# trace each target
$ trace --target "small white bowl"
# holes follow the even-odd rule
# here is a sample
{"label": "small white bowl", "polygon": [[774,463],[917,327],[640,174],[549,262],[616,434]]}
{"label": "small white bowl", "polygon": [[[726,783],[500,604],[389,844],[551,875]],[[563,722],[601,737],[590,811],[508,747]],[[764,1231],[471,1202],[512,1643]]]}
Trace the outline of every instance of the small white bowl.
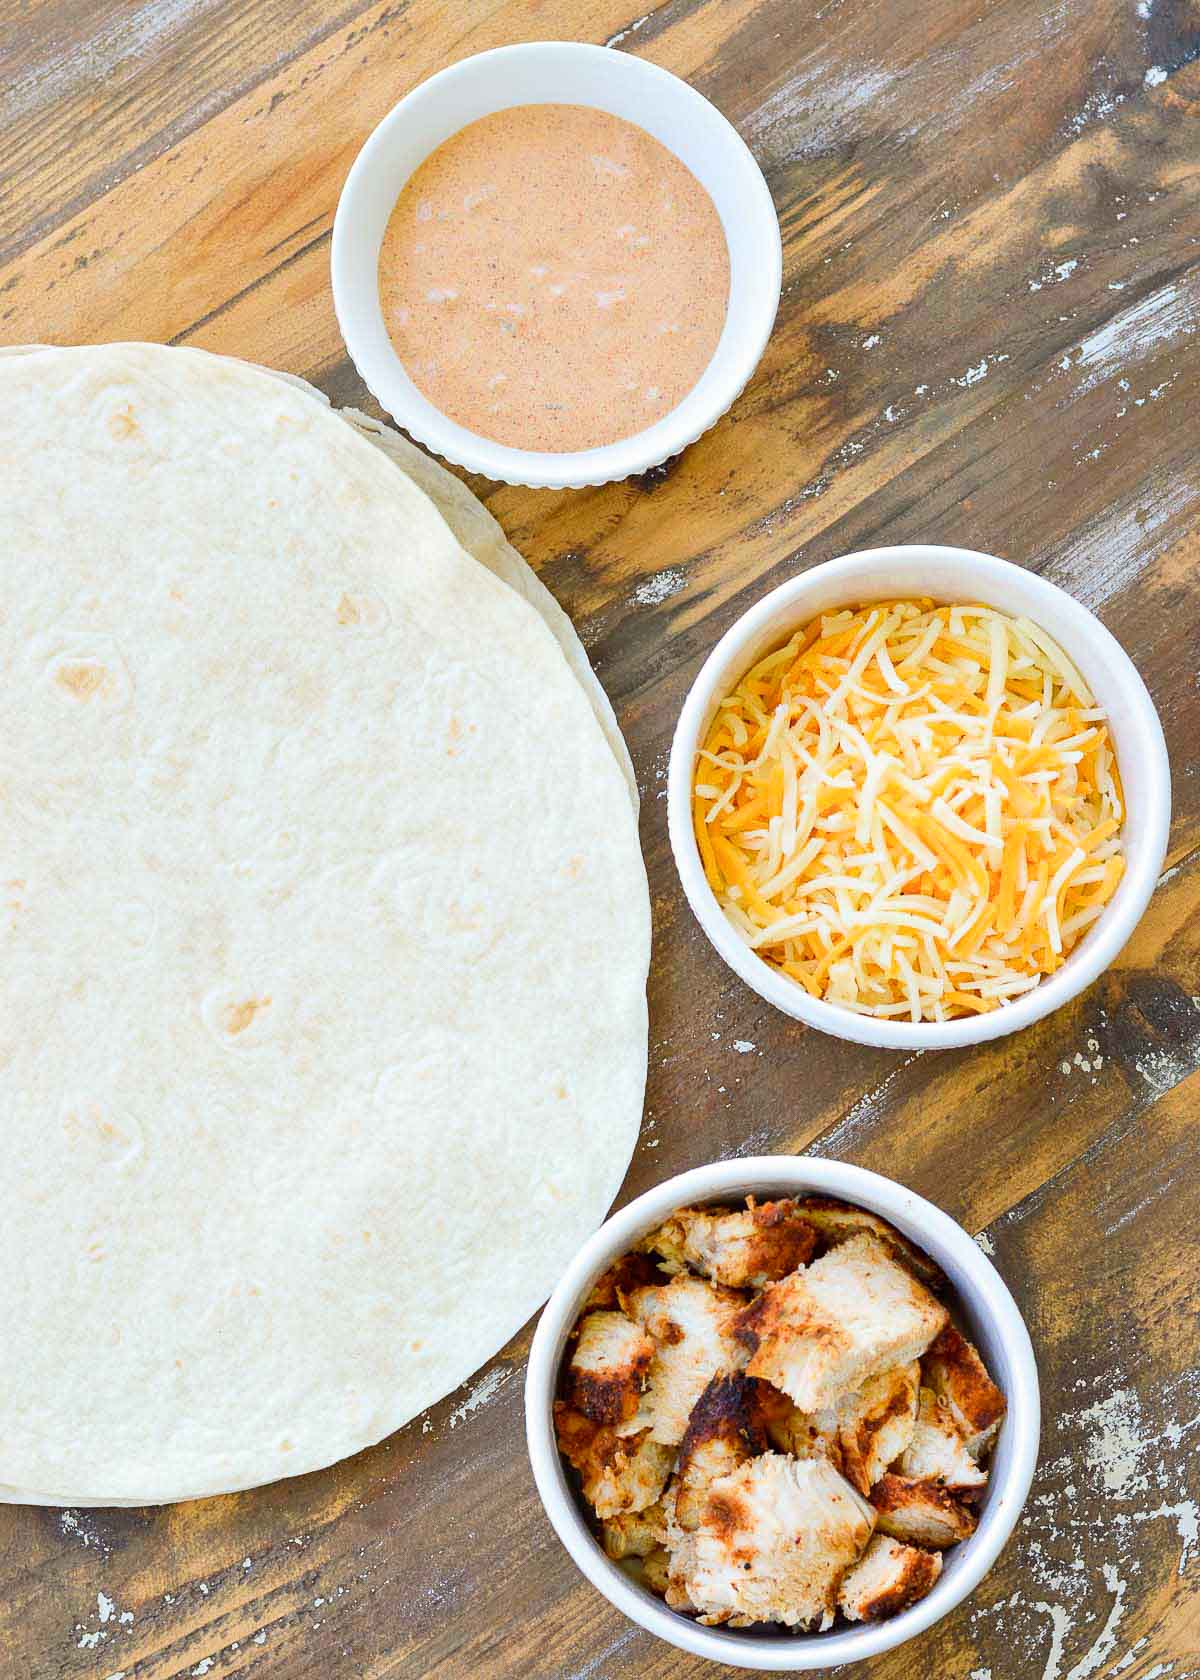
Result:
{"label": "small white bowl", "polygon": [[[770,192],[749,149],[718,110],[685,82],[650,62],[608,48],[572,42],[539,42],[501,48],[465,59],[431,77],[400,101],[371,134],[349,173],[338,204],[332,242],[332,287],[337,318],[352,361],[379,402],[405,429],[441,456],[490,478],[535,487],[579,487],[617,480],[657,465],[695,441],[731,406],[753,373],[771,331],[779,300],[782,265],[780,232]],[[651,427],[614,443],[583,451],[556,453],[518,450],[483,438],[449,419],[416,388],[388,338],[379,300],[378,261],[381,242],[398,194],[411,174],[437,146],[470,122],[501,109],[532,103],[565,103],[596,107],[641,126],[677,155],[707,189],[721,218],[731,258],[730,297],[724,329],[709,367],[679,405]]]}
{"label": "small white bowl", "polygon": [[[850,1164],[808,1157],[769,1156],[721,1162],[682,1173],[644,1194],[609,1219],[576,1256],[544,1310],[531,1346],[526,1383],[526,1435],[538,1492],[555,1530],[580,1570],[618,1609],[655,1635],[688,1652],[736,1668],[782,1672],[820,1670],[882,1654],[927,1629],[973,1591],[994,1562],[1014,1528],[1027,1495],[1037,1459],[1040,1428],[1039,1384],[1032,1346],[1022,1318],[1000,1275],[967,1233],[944,1212],[896,1182]],[[678,1207],[717,1200],[732,1203],[750,1192],[761,1198],[812,1193],[840,1198],[884,1216],[940,1265],[952,1286],[957,1317],[1007,1399],[1007,1412],[992,1458],[976,1534],[945,1553],[944,1571],[928,1596],[896,1617],[820,1634],[736,1631],[705,1627],[668,1607],[609,1560],[590,1529],[557,1448],[552,1409],[565,1344],[588,1290],[605,1269]]]}
{"label": "small white bowl", "polygon": [[[911,545],[870,549],[818,565],[764,596],[730,627],[704,663],[687,696],[673,739],[668,782],[668,822],[671,845],[684,892],[706,935],[725,961],[754,991],[788,1015],[841,1039],[891,1049],[950,1048],[987,1041],[1028,1026],[1078,995],[1116,958],[1142,915],[1161,871],[1171,819],[1170,769],[1159,717],[1137,670],[1118,642],[1090,611],[1058,587],[1024,568],[979,552],[943,546]],[[705,877],[692,825],[692,784],[695,756],[720,702],[755,662],[821,613],[882,599],[929,596],[937,603],[978,602],[1027,617],[1048,631],[1071,657],[1108,716],[1125,793],[1125,873],[1113,899],[1055,975],[995,1011],[942,1023],[914,1023],[863,1016],[817,999],[757,956],[744,942],[722,910]]]}

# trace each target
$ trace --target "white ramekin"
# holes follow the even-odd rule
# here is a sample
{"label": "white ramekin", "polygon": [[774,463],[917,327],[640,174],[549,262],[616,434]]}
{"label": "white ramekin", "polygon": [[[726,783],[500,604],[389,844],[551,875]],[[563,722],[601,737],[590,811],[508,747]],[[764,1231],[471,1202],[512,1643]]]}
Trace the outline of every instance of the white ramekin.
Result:
{"label": "white ramekin", "polygon": [[[872,549],[818,565],[764,596],[730,627],[704,663],[687,696],[673,739],[668,786],[668,820],[671,845],[685,894],[706,935],[725,961],[753,990],[787,1014],[829,1034],[858,1043],[896,1049],[961,1047],[1003,1036],[1042,1018],[1081,992],[1115,959],[1140,919],[1161,871],[1170,823],[1170,768],[1159,718],[1139,674],[1120,644],[1088,609],[1058,587],[1024,568],[982,553],[943,546],[911,545]],[[691,792],[695,755],[718,705],[756,660],[821,613],[878,599],[927,596],[940,603],[980,602],[1032,620],[1050,632],[1072,659],[1108,714],[1125,793],[1125,874],[1111,902],[1056,974],[998,1010],[941,1024],[902,1022],[862,1016],[817,999],[762,960],[746,945],[720,907],[706,879],[692,827]]]}
{"label": "white ramekin", "polygon": [[[779,1672],[820,1670],[879,1655],[924,1631],[973,1591],[997,1557],[1017,1522],[1035,1470],[1040,1432],[1039,1388],[1034,1354],[1024,1322],[1000,1275],[967,1233],[944,1212],[896,1182],[848,1163],[805,1157],[769,1156],[722,1162],[685,1172],[644,1194],[610,1218],[577,1255],[544,1310],[531,1346],[526,1383],[526,1429],[534,1477],[548,1517],[579,1569],[618,1609],[654,1634],[681,1649],[731,1667]],[[761,1197],[812,1193],[844,1199],[886,1217],[939,1264],[953,1287],[956,1315],[1007,1398],[1008,1409],[993,1456],[977,1530],[971,1538],[947,1551],[942,1575],[927,1598],[892,1619],[820,1634],[758,1633],[705,1627],[668,1607],[609,1560],[590,1529],[556,1446],[552,1408],[564,1346],[588,1291],[605,1268],[679,1206],[737,1199],[749,1192]]]}
{"label": "white ramekin", "polygon": [[[691,444],[731,406],[753,373],[771,331],[779,301],[782,261],[778,221],[769,190],[749,149],[719,111],[688,84],[650,62],[608,48],[572,42],[539,42],[500,48],[464,60],[431,77],[400,101],[371,134],[349,173],[339,201],[332,240],[332,287],[337,318],[351,359],[378,401],[404,428],[439,455],[495,480],[538,487],[579,487],[617,480],[656,465]],[[501,109],[529,103],[567,103],[596,107],[636,123],[673,151],[709,191],[722,221],[732,263],[727,321],[714,356],[698,383],[672,412],[642,432],[603,447],[568,453],[523,451],[487,440],[452,421],[424,397],[409,378],[388,337],[379,301],[377,270],[382,237],[399,191],[413,171],[437,146],[471,121]]]}

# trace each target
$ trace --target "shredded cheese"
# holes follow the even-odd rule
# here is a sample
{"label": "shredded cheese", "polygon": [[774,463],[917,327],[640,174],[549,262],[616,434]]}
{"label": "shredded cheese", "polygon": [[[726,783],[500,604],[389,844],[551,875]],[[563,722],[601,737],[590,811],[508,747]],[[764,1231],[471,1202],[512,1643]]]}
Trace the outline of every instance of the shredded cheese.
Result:
{"label": "shredded cheese", "polygon": [[923,600],[884,602],[825,615],[761,660],[721,703],[697,762],[693,787],[695,830],[707,879],[730,920],[753,950],[813,994],[859,1013],[935,1022],[999,1008],[1056,970],[1113,897],[1124,869],[1122,786],[1106,720],[1071,661],[1041,627],[981,605],[945,607]]}

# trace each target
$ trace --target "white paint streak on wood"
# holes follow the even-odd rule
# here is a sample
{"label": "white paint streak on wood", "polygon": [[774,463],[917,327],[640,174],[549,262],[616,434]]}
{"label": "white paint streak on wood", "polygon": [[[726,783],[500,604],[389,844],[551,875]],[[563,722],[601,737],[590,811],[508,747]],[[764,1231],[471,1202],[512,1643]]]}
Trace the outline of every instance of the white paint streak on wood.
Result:
{"label": "white paint streak on wood", "polygon": [[1089,1650],[1070,1671],[1065,1680],[1085,1680],[1106,1662],[1115,1648],[1117,1628],[1124,1613],[1126,1582],[1119,1577],[1111,1564],[1104,1564],[1103,1569],[1105,1584],[1114,1595],[1114,1600],[1104,1626]]}
{"label": "white paint streak on wood", "polygon": [[1156,476],[1135,498],[1112,505],[1072,534],[1050,558],[1043,575],[1094,609],[1132,585],[1153,560],[1182,535],[1191,520],[1198,492],[1196,485],[1175,472]]}
{"label": "white paint streak on wood", "polygon": [[146,58],[215,4],[218,0],[148,0],[143,4],[119,14],[96,7],[92,32],[80,40],[72,37],[69,51],[63,51],[63,42],[47,38],[48,57],[7,89],[5,96],[5,120],[10,126],[21,117],[41,111],[89,86],[104,82],[129,62]]}
{"label": "white paint streak on wood", "polygon": [[1060,1605],[1039,1601],[1031,1605],[1034,1610],[1048,1615],[1051,1621],[1051,1642],[1041,1680],[1057,1680],[1060,1674],[1065,1640],[1073,1625],[1073,1618]]}
{"label": "white paint streak on wood", "polygon": [[513,1374],[512,1368],[499,1366],[486,1374],[478,1381],[466,1397],[450,1415],[449,1426],[452,1430],[478,1409],[491,1401]]}
{"label": "white paint streak on wood", "polygon": [[649,12],[636,19],[631,23],[608,38],[603,44],[609,48],[616,48],[628,38],[638,33],[653,16],[653,12]]}
{"label": "white paint streak on wood", "polygon": [[1084,371],[1085,377],[1075,388],[1071,399],[1086,394],[1108,379],[1127,372],[1140,363],[1185,340],[1200,327],[1200,270],[1163,286],[1119,312],[1083,340],[1071,365],[1073,375]]}
{"label": "white paint streak on wood", "polygon": [[583,1667],[574,1671],[570,1680],[603,1680],[603,1676],[608,1672],[605,1666],[610,1660],[630,1645],[640,1632],[640,1628],[634,1626],[625,1630],[594,1656],[587,1661]]}
{"label": "white paint streak on wood", "polygon": [[[977,56],[986,56],[998,35],[987,20],[981,19],[979,32],[928,55],[913,69],[929,92],[926,111],[920,120],[900,130],[900,138],[936,138],[961,129],[968,114],[975,123],[983,119],[978,108],[1026,84],[1030,66],[1054,51],[1075,22],[1069,0],[1059,0],[1058,4],[1045,6],[1034,28],[1017,52],[999,62],[987,63],[970,79],[964,79],[963,51],[978,46]],[[956,90],[952,100],[940,96],[948,78]]]}
{"label": "white paint streak on wood", "polygon": [[1174,1188],[1177,1175],[1168,1174],[1161,1182],[1157,1183],[1153,1189],[1136,1203],[1126,1209],[1114,1220],[1104,1228],[1104,1235],[1109,1238],[1138,1218],[1159,1199]]}
{"label": "white paint streak on wood", "polygon": [[742,135],[765,167],[830,150],[853,137],[855,121],[867,108],[876,106],[896,79],[897,71],[880,66],[865,66],[859,69],[838,70],[825,63],[808,63],[768,96],[742,126]]}
{"label": "white paint streak on wood", "polygon": [[1161,1518],[1174,1518],[1181,1545],[1177,1574],[1183,1576],[1192,1554],[1200,1544],[1200,1507],[1195,1500],[1186,1499],[1170,1505],[1164,1503],[1152,1510],[1134,1513],[1134,1520],[1140,1522]]}
{"label": "white paint streak on wood", "polygon": [[856,1100],[847,1111],[824,1136],[814,1142],[805,1150],[806,1154],[824,1158],[839,1158],[851,1151],[870,1136],[879,1120],[884,1118],[887,1097],[893,1084],[905,1070],[925,1054],[919,1050],[906,1058],[887,1075],[879,1085]]}

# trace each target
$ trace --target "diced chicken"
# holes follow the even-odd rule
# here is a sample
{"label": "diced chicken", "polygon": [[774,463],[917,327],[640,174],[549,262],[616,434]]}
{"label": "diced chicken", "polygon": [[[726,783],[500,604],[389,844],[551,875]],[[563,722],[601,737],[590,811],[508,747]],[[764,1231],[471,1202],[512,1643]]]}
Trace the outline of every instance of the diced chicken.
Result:
{"label": "diced chicken", "polygon": [[786,1199],[758,1204],[750,1197],[744,1210],[682,1208],[645,1239],[645,1246],[661,1255],[669,1268],[679,1271],[688,1267],[719,1283],[734,1287],[760,1287],[787,1274],[810,1260],[817,1246],[817,1232],[799,1213],[795,1201]]}
{"label": "diced chicken", "polygon": [[842,1468],[838,1417],[835,1409],[826,1409],[813,1414],[802,1412],[788,1396],[760,1378],[757,1383],[759,1409],[771,1444],[780,1451],[798,1458],[825,1457],[838,1469]]}
{"label": "diced chicken", "polygon": [[682,1273],[665,1286],[637,1288],[623,1297],[626,1310],[654,1339],[656,1350],[649,1371],[649,1383],[638,1417],[648,1423],[654,1440],[670,1447],[678,1444],[684,1436],[693,1407],[714,1375],[735,1371],[745,1365],[747,1354],[733,1336],[733,1320],[746,1303],[744,1297],[730,1290]]}
{"label": "diced chicken", "polygon": [[805,1269],[771,1285],[739,1318],[735,1333],[754,1352],[745,1369],[787,1393],[801,1410],[812,1413],[836,1403],[842,1395],[883,1370],[918,1359],[947,1321],[947,1311],[873,1234],[859,1234],[834,1247]]}
{"label": "diced chicken", "polygon": [[873,1488],[870,1496],[877,1513],[878,1526],[881,1532],[911,1545],[941,1550],[969,1537],[977,1527],[975,1515],[946,1488],[937,1482],[886,1473]]}
{"label": "diced chicken", "polygon": [[840,1578],[864,1549],[874,1526],[874,1511],[823,1458],[800,1460],[767,1452],[713,1483],[704,1506],[701,1525],[681,1551],[680,1588],[707,1624],[776,1622],[791,1626],[826,1628],[832,1623]]}
{"label": "diced chicken", "polygon": [[912,1478],[936,1481],[960,1496],[984,1485],[988,1476],[972,1458],[948,1404],[928,1388],[921,1387],[918,1416],[911,1441],[900,1457],[896,1467],[899,1474]]}
{"label": "diced chicken", "polygon": [[670,1571],[670,1555],[665,1546],[659,1545],[642,1558],[642,1579],[647,1588],[661,1596],[665,1596],[668,1590]]}
{"label": "diced chicken", "polygon": [[678,1532],[672,1537],[668,1554],[667,1582],[664,1593],[668,1607],[687,1614],[695,1614],[695,1608],[689,1597],[686,1582],[695,1564],[696,1543],[694,1534]]}
{"label": "diced chicken", "polygon": [[922,1365],[925,1382],[948,1404],[963,1436],[967,1450],[977,1462],[989,1451],[994,1442],[1006,1410],[1005,1396],[990,1377],[978,1352],[952,1325],[947,1325],[925,1354]]}
{"label": "diced chicken", "polygon": [[652,1439],[648,1429],[634,1435],[620,1435],[612,1425],[596,1423],[562,1401],[556,1401],[554,1411],[559,1448],[580,1476],[583,1494],[601,1519],[642,1511],[659,1500],[669,1475],[674,1455],[671,1449]]}
{"label": "diced chicken", "polygon": [[637,1412],[655,1350],[654,1342],[643,1329],[619,1311],[604,1310],[587,1313],[578,1324],[578,1338],[566,1370],[565,1399],[592,1421],[620,1426],[631,1421]]}
{"label": "diced chicken", "polygon": [[597,1280],[584,1303],[584,1312],[599,1309],[619,1308],[621,1293],[650,1284],[660,1284],[666,1281],[662,1272],[649,1254],[634,1252],[625,1255],[612,1264]]}
{"label": "diced chicken", "polygon": [[606,1554],[616,1562],[628,1557],[647,1558],[657,1548],[662,1548],[666,1534],[666,1518],[661,1502],[657,1502],[641,1511],[624,1513],[602,1520],[602,1541]]}
{"label": "diced chicken", "polygon": [[675,1478],[673,1482],[672,1516],[674,1524],[684,1531],[693,1531],[699,1525],[701,1510],[710,1485],[717,1477],[727,1474],[767,1447],[767,1438],[758,1397],[759,1385],[739,1374],[714,1376],[696,1402],[680,1447]]}
{"label": "diced chicken", "polygon": [[886,1618],[897,1614],[926,1595],[939,1577],[942,1567],[941,1555],[904,1544],[887,1535],[875,1534],[864,1553],[842,1579],[838,1601],[839,1607],[848,1620],[856,1622]]}
{"label": "diced chicken", "polygon": [[916,1427],[921,1366],[914,1361],[869,1377],[858,1390],[844,1398],[838,1408],[838,1435],[844,1475],[865,1496],[886,1470],[909,1446]]}
{"label": "diced chicken", "polygon": [[799,1200],[796,1205],[803,1218],[813,1225],[825,1243],[832,1247],[863,1233],[874,1235],[894,1256],[929,1287],[938,1290],[945,1288],[946,1279],[936,1263],[886,1220],[866,1210],[829,1198],[811,1196]]}

